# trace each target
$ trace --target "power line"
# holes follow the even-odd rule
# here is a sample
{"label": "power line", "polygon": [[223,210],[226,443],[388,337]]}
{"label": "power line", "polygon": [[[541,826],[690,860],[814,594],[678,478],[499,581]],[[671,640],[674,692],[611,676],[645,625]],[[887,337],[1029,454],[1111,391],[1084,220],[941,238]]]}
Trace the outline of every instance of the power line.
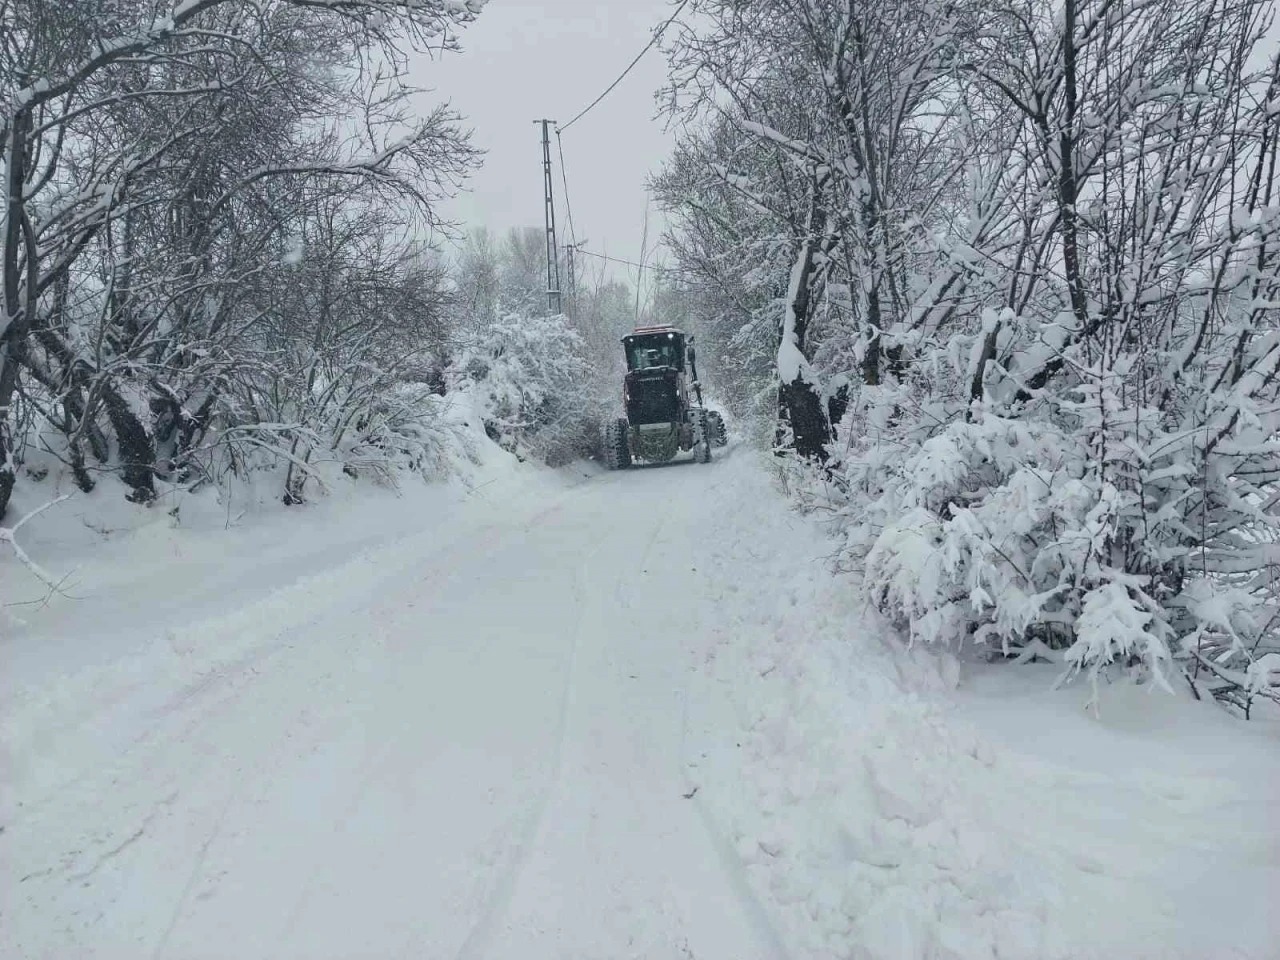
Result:
{"label": "power line", "polygon": [[619,264],[638,267],[644,266],[637,262],[618,258],[583,249],[579,249],[579,253],[599,259]]}
{"label": "power line", "polygon": [[642,264],[638,262],[606,255],[578,247],[577,252],[584,255],[613,263],[635,267],[640,267],[660,273],[670,275],[687,278],[693,276],[678,268],[671,268],[661,264]]}
{"label": "power line", "polygon": [[580,119],[602,100],[622,81],[641,59],[658,41],[667,27],[677,18],[690,0],[682,0],[675,11],[652,35],[649,42],[614,81],[594,100],[585,108],[559,129],[566,130]]}
{"label": "power line", "polygon": [[557,148],[559,154],[560,166],[564,191],[564,198],[571,242],[576,246],[576,234],[569,197],[567,178],[564,161],[561,137],[561,130],[558,126],[556,130]]}
{"label": "power line", "polygon": [[568,292],[570,307],[566,312],[576,313],[577,305],[577,275],[574,257],[578,244],[568,189],[566,168],[564,160],[562,142],[559,127],[555,130],[563,188],[563,193],[569,231],[569,242],[565,246],[565,255],[568,280]]}

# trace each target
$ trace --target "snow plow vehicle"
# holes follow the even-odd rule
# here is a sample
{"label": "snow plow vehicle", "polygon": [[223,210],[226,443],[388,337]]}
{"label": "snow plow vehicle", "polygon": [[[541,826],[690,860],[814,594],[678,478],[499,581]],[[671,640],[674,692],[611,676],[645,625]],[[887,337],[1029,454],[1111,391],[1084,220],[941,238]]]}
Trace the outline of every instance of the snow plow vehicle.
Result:
{"label": "snow plow vehicle", "polygon": [[627,368],[623,384],[624,416],[612,419],[606,423],[604,441],[605,463],[610,470],[625,469],[636,461],[662,463],[670,461],[680,452],[693,451],[696,460],[701,463],[710,462],[712,445],[723,446],[728,439],[721,414],[705,409],[697,373],[693,338],[670,326],[652,326],[637,329],[622,339]]}

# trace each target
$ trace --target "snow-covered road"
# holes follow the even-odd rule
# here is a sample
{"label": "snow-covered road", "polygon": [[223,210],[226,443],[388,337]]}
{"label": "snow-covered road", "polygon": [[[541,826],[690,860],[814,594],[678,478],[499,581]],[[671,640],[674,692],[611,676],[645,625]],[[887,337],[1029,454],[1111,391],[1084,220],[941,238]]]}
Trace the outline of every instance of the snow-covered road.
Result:
{"label": "snow-covered road", "polygon": [[119,503],[61,504],[23,532],[34,555],[60,576],[74,557],[76,577],[46,606],[12,606],[32,584],[12,558],[1,557],[0,668],[0,959],[545,960],[1008,960],[1273,960],[1280,924],[1268,903],[1280,883],[1279,756],[1276,724],[1233,721],[1213,705],[1118,683],[1104,692],[1101,720],[1085,712],[1079,688],[1047,693],[1054,671],[986,667],[894,643],[849,580],[831,576],[832,545],[815,522],[792,513],[755,455],[730,446],[709,466],[688,463],[617,473],[536,470],[481,444],[476,478],[393,494],[356,483],[300,511],[265,510],[236,525],[239,507],[189,498],[176,516]]}
{"label": "snow-covered road", "polygon": [[534,502],[477,505],[441,538],[428,529],[371,549],[327,572],[291,583],[222,620],[167,625],[171,644],[235,651],[175,687],[173,670],[132,677],[81,702],[71,729],[32,724],[8,739],[16,782],[0,841],[6,875],[0,954],[17,957],[702,957],[766,958],[783,955],[776,937],[684,775],[686,696],[717,607],[698,570],[712,563],[724,467],[683,464],[602,476]]}

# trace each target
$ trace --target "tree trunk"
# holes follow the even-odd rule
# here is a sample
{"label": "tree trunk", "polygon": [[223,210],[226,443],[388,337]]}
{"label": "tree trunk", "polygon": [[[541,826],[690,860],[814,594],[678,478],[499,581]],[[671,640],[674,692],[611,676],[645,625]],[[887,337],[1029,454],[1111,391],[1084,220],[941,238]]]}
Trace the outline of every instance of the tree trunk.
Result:
{"label": "tree trunk", "polygon": [[826,445],[831,439],[830,426],[820,398],[813,384],[799,378],[780,387],[780,408],[784,410],[792,431],[792,444],[795,452],[806,459],[824,461],[827,457]]}
{"label": "tree trunk", "polygon": [[828,398],[827,405],[827,413],[832,439],[837,439],[837,424],[841,423],[848,409],[850,398],[850,386],[846,383],[839,387],[837,391]]}
{"label": "tree trunk", "polygon": [[1059,136],[1059,211],[1061,227],[1063,262],[1072,310],[1083,337],[1088,327],[1088,307],[1085,295],[1080,265],[1077,210],[1078,186],[1075,159],[1075,130],[1078,107],[1077,85],[1076,0],[1066,0],[1064,8],[1064,27],[1063,50],[1064,113]]}
{"label": "tree trunk", "polygon": [[810,188],[809,206],[800,245],[789,283],[777,363],[781,384],[779,392],[779,420],[790,425],[793,450],[805,458],[826,461],[826,444],[831,440],[830,426],[822,403],[819,389],[804,353],[805,339],[812,305],[811,288],[818,242],[816,235],[826,223],[820,199],[825,178],[815,176]]}
{"label": "tree trunk", "polygon": [[118,440],[121,465],[121,476],[132,491],[128,498],[135,502],[144,503],[155,499],[155,493],[153,477],[155,456],[152,438],[120,394],[109,381],[100,387],[104,406]]}
{"label": "tree trunk", "polygon": [[[4,284],[0,303],[0,442],[0,519],[4,516],[16,481],[15,438],[12,425],[14,400],[17,391],[19,374],[19,357],[30,327],[36,287],[35,243],[25,216],[23,198],[26,176],[27,152],[27,136],[31,123],[30,111],[22,110],[11,118],[5,152],[4,186],[6,211],[5,227],[0,254],[0,283]],[[24,297],[22,289],[21,262],[24,251],[26,256],[27,285]]]}

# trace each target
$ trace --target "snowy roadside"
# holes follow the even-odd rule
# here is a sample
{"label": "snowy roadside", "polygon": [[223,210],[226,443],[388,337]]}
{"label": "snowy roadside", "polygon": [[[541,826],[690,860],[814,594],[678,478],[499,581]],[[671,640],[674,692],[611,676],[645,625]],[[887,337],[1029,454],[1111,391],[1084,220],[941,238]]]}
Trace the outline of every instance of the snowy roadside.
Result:
{"label": "snowy roadside", "polygon": [[1217,706],[1140,687],[1104,690],[1100,719],[1085,711],[1086,692],[1077,686],[1049,693],[1053,676],[1035,668],[983,668],[888,641],[889,628],[860,604],[855,584],[830,577],[824,558],[833,548],[809,521],[781,513],[761,473],[736,476],[734,526],[750,535],[723,539],[712,593],[732,599],[702,661],[691,696],[686,771],[710,815],[732,841],[758,896],[767,903],[794,957],[965,960],[980,958],[1275,958],[1280,926],[1271,903],[1280,884],[1280,831],[1273,816],[1280,791],[1280,728],[1228,718]]}
{"label": "snowy roadside", "polygon": [[[323,496],[301,507],[283,507],[274,481],[239,491],[230,505],[211,490],[171,497],[145,510],[123,500],[123,488],[108,480],[93,494],[59,502],[18,533],[25,552],[59,580],[59,591],[50,593],[7,549],[0,549],[0,753],[8,788],[0,794],[0,819],[9,817],[12,798],[20,792],[28,801],[58,788],[62,772],[39,759],[49,753],[85,757],[113,755],[138,735],[140,714],[164,710],[230,673],[247,672],[312,627],[387,588],[399,574],[419,571],[425,560],[537,515],[597,472],[589,463],[557,470],[523,464],[485,439],[476,423],[470,433],[481,440],[453,450],[447,476],[433,482],[407,474],[394,487],[351,478],[334,469]],[[18,516],[50,492],[37,487],[14,507]]]}

